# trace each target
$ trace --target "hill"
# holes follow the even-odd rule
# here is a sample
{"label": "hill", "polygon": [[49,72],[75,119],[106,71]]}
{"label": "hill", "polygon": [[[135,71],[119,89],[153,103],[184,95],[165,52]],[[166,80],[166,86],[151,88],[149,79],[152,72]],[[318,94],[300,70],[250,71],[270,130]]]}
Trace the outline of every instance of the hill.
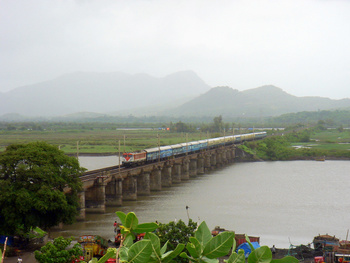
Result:
{"label": "hill", "polygon": [[224,117],[259,117],[276,116],[287,113],[306,111],[328,110],[349,107],[350,105],[350,99],[333,100],[328,98],[316,97],[297,97],[289,94],[277,87],[270,85],[243,91],[239,91],[228,87],[219,87],[213,88],[204,94],[173,109],[162,113],[174,116],[216,116],[221,115]]}
{"label": "hill", "polygon": [[240,122],[240,118],[256,118],[273,117],[288,113],[343,109],[350,109],[350,99],[333,100],[328,98],[318,97],[298,97],[290,94],[275,86],[269,85],[242,91],[228,87],[219,87],[211,88],[192,71],[181,71],[162,78],[157,78],[144,74],[138,74],[132,75],[119,72],[108,73],[80,72],[65,75],[53,80],[18,88],[5,93],[0,93],[0,120],[5,121],[41,120],[43,118],[51,118],[70,121],[99,119],[99,121],[122,117],[132,116],[145,118],[153,116],[171,119],[193,119],[201,120],[220,115],[226,119],[234,119]]}
{"label": "hill", "polygon": [[0,93],[0,115],[15,113],[27,116],[55,116],[75,113],[78,112],[94,112],[98,113],[121,112],[126,114],[134,108],[149,107],[160,105],[174,106],[176,101],[182,103],[209,90],[211,88],[206,84],[192,71],[182,71],[167,76],[163,78],[158,78],[152,77],[146,74],[138,74],[132,75],[119,72],[107,73],[85,72],[79,72],[65,75],[53,80],[17,88],[11,91],[4,93]]}

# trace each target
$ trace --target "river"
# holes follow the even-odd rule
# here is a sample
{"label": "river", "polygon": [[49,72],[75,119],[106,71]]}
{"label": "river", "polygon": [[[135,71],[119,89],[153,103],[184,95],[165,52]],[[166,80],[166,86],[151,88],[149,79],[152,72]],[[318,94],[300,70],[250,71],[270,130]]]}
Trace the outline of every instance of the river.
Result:
{"label": "river", "polygon": [[[260,237],[260,244],[270,246],[275,245],[281,248],[288,248],[290,244],[297,245],[311,243],[315,235],[328,233],[342,239],[346,238],[347,231],[350,227],[349,215],[350,183],[348,178],[350,167],[350,161],[330,161],[300,161],[240,163],[236,163],[229,166],[164,189],[149,196],[140,198],[136,201],[124,202],[122,207],[108,207],[105,214],[87,214],[86,221],[76,223],[70,226],[65,226],[62,231],[52,233],[54,237],[59,235],[68,236],[77,236],[85,234],[98,234],[113,241],[113,223],[117,218],[114,211],[135,212],[141,223],[155,221],[166,223],[170,221],[181,219],[186,222],[188,220],[186,206],[190,207],[188,211],[190,218],[197,222],[206,221],[210,229],[219,226],[237,232]],[[96,170],[102,157],[84,157],[85,160],[80,159],[81,165],[86,167],[85,162],[91,165],[96,162]],[[106,157],[113,161],[105,166],[111,166],[116,164],[117,157]]]}

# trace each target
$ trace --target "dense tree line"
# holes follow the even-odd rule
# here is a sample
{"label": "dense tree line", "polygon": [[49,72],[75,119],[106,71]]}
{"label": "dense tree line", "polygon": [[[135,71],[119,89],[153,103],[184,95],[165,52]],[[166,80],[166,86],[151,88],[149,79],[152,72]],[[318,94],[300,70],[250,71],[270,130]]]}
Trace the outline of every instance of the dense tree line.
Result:
{"label": "dense tree line", "polygon": [[0,200],[0,235],[18,235],[22,236],[35,227],[39,227],[46,230],[61,223],[69,224],[74,222],[78,213],[79,203],[78,193],[81,189],[81,182],[79,178],[84,169],[80,167],[79,163],[77,159],[66,155],[56,147],[43,142],[37,142],[26,144],[14,144],[7,147],[5,152],[0,154],[0,187],[1,191]]}

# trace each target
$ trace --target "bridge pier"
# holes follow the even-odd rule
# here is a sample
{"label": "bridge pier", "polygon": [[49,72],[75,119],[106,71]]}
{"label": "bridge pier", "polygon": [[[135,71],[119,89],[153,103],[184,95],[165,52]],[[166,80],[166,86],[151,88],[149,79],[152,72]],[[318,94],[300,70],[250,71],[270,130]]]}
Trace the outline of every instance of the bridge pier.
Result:
{"label": "bridge pier", "polygon": [[230,150],[230,157],[231,163],[233,163],[235,159],[235,147],[233,146]]}
{"label": "bridge pier", "polygon": [[122,204],[123,197],[122,190],[122,179],[118,179],[114,178],[112,181],[107,184],[106,189],[106,206],[121,206]]}
{"label": "bridge pier", "polygon": [[194,177],[197,176],[197,159],[190,159],[189,169],[189,173],[190,177]]}
{"label": "bridge pier", "polygon": [[101,176],[96,179],[92,188],[88,189],[89,190],[85,192],[85,206],[86,212],[91,213],[104,213],[105,211],[105,204],[106,200],[105,195],[105,190],[106,184],[103,179],[103,176]]}
{"label": "bridge pier", "polygon": [[210,157],[211,159],[210,164],[211,162],[211,170],[215,169],[217,165],[217,156],[216,152],[213,152]]}
{"label": "bridge pier", "polygon": [[163,167],[162,171],[161,172],[162,177],[161,180],[162,187],[170,187],[172,184],[172,165],[168,163],[166,163]]}
{"label": "bridge pier", "polygon": [[161,191],[162,187],[161,172],[160,167],[158,167],[154,166],[152,171],[150,175],[150,190],[153,191]]}
{"label": "bridge pier", "polygon": [[85,191],[82,191],[78,193],[80,207],[79,210],[79,214],[76,219],[79,221],[81,221],[85,220],[86,216],[85,201]]}
{"label": "bridge pier", "polygon": [[175,163],[172,168],[172,183],[180,183],[181,181],[181,164],[177,163]]}
{"label": "bridge pier", "polygon": [[234,160],[234,147],[230,147],[227,152],[227,155],[228,163],[232,163]]}
{"label": "bridge pier", "polygon": [[222,155],[222,151],[219,150],[218,149],[216,155],[217,155],[216,159],[217,157],[216,162],[216,167],[219,168],[223,166]]}
{"label": "bridge pier", "polygon": [[200,175],[204,174],[204,157],[201,155],[198,156],[197,167],[197,174]]}
{"label": "bridge pier", "polygon": [[137,179],[133,176],[129,176],[122,181],[123,196],[123,200],[126,201],[136,201],[137,199]]}
{"label": "bridge pier", "polygon": [[137,195],[140,196],[147,196],[151,194],[150,181],[150,172],[146,171],[142,171],[140,175],[138,176],[137,181]]}
{"label": "bridge pier", "polygon": [[187,158],[183,160],[181,168],[182,169],[181,172],[181,180],[189,180],[189,161]]}
{"label": "bridge pier", "polygon": [[210,171],[211,169],[211,155],[208,153],[206,153],[204,159],[204,168],[205,172]]}

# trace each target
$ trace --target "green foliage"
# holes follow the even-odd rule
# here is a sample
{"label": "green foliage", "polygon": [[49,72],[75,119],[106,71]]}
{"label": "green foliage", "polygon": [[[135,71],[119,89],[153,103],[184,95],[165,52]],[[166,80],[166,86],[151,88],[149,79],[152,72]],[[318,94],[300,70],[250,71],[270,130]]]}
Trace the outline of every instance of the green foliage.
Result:
{"label": "green foliage", "polygon": [[176,222],[172,221],[167,224],[159,223],[159,226],[157,230],[156,234],[160,239],[161,244],[163,245],[167,242],[169,242],[168,246],[170,247],[168,248],[174,249],[177,243],[186,243],[189,241],[189,237],[194,236],[194,233],[197,227],[197,223],[190,219],[187,226],[182,220],[180,220]]}
{"label": "green foliage", "polygon": [[[126,214],[118,211],[116,213],[123,224],[122,229],[122,239],[119,249],[108,249],[106,255],[99,260],[94,258],[88,263],[104,263],[110,258],[118,258],[120,262],[131,263],[164,263],[173,262],[177,255],[191,262],[205,263],[218,263],[220,258],[229,254],[231,250],[233,251],[228,260],[224,261],[228,263],[244,263],[246,262],[243,250],[239,250],[238,253],[234,252],[236,248],[235,233],[230,231],[223,232],[213,237],[206,223],[202,222],[194,233],[194,236],[190,236],[186,246],[187,252],[180,252],[185,248],[185,244],[177,243],[176,249],[166,252],[169,239],[162,247],[158,235],[162,236],[162,234],[156,234],[151,232],[157,229],[158,225],[154,223],[138,224],[138,219],[133,212]],[[298,263],[297,259],[293,257],[286,257],[282,259],[272,260],[272,253],[266,245],[255,250],[246,235],[246,238],[251,247],[252,251],[248,258],[248,263]],[[133,233],[142,229],[147,230],[143,240],[133,243],[134,238]],[[169,225],[173,225],[173,221],[167,225],[163,225],[163,228],[172,229]],[[189,225],[194,226],[193,221]],[[162,233],[166,232],[164,229]],[[179,229],[177,232],[181,232]]]}
{"label": "green foliage", "polygon": [[40,263],[70,263],[84,254],[80,244],[75,244],[72,248],[68,248],[71,244],[72,238],[66,239],[62,237],[57,237],[53,242],[49,242],[45,245],[38,251],[38,250],[34,252],[36,260]]}
{"label": "green foliage", "polygon": [[[287,160],[293,156],[293,149],[289,148],[289,144],[285,137],[279,136],[276,136],[272,137],[266,138],[263,140],[258,142],[254,147],[256,147],[257,155],[260,158],[266,160]],[[249,147],[249,143],[244,144],[248,147]]]}
{"label": "green foliage", "polygon": [[[115,249],[108,249],[106,255],[101,258],[97,263],[104,263],[110,258],[119,258],[121,262],[145,263],[150,262],[154,263],[161,262],[165,263],[169,262],[179,254],[180,254],[185,245],[183,244],[177,244],[176,249],[166,252],[167,248],[167,243],[161,247],[159,237],[153,233],[159,226],[155,223],[150,223],[138,224],[138,219],[133,212],[127,214],[118,211],[116,213],[122,223],[121,230],[122,236],[119,250]],[[143,239],[135,243],[133,241],[135,238],[134,233],[146,233]],[[89,262],[97,262],[93,260]]]}
{"label": "green foliage", "polygon": [[[251,249],[251,251],[246,262],[244,252],[241,248],[238,252],[239,253],[233,252],[227,261],[226,259],[225,262],[230,263],[246,263],[244,262],[253,263],[296,263],[300,262],[295,258],[290,256],[287,256],[281,259],[272,259],[272,253],[269,247],[265,246],[262,246],[256,249],[254,249],[254,248],[250,241],[248,237],[246,235],[246,239]],[[235,251],[235,244],[233,247],[233,251]]]}
{"label": "green foliage", "polygon": [[[18,234],[23,235],[33,228],[38,227],[46,229],[56,225],[62,222],[66,224],[74,222],[79,209],[78,196],[78,192],[81,188],[81,183],[79,176],[83,171],[78,162],[75,158],[66,156],[62,151],[55,147],[43,142],[35,142],[35,143],[12,145],[8,146],[5,152],[0,155],[0,188],[3,192],[0,196],[0,233],[10,235]],[[70,191],[65,191],[68,187]]]}
{"label": "green foliage", "polygon": [[307,111],[295,113],[290,113],[281,115],[277,117],[272,118],[271,121],[275,123],[285,124],[300,123],[306,124],[315,123],[321,124],[325,126],[329,127],[346,124],[347,125],[350,118],[350,110],[323,110],[321,111]]}
{"label": "green foliage", "polygon": [[285,139],[289,142],[308,142],[310,141],[310,137],[311,131],[306,129],[303,130],[299,132],[292,132],[285,135],[284,136]]}
{"label": "green foliage", "polygon": [[227,255],[231,249],[234,243],[234,232],[225,231],[214,237],[212,236],[210,231],[208,227],[204,221],[199,226],[195,233],[195,236],[190,238],[190,242],[186,246],[189,255],[183,251],[180,256],[187,259],[192,262],[218,262],[217,258],[222,257]]}
{"label": "green foliage", "polygon": [[195,127],[193,125],[180,121],[174,124],[170,123],[170,129],[175,131],[178,132],[193,132],[195,131]]}
{"label": "green foliage", "polygon": [[[284,134],[283,136],[276,136],[270,137],[257,141],[246,142],[238,147],[247,152],[251,153],[263,160],[284,160],[307,159],[313,159],[317,157],[337,157],[335,158],[343,157],[347,158],[350,157],[350,153],[346,144],[338,144],[341,142],[349,142],[349,132],[340,132],[335,129],[333,130],[320,130],[316,128],[311,129],[301,130],[297,132],[292,129]],[[317,138],[317,142],[313,141],[311,145],[306,143],[311,141],[310,136]],[[301,146],[305,147],[293,148],[292,145]],[[332,143],[329,143],[328,140],[332,140]]]}
{"label": "green foliage", "polygon": [[[163,246],[163,245],[167,244],[170,250],[174,250],[179,243],[186,244],[189,242],[189,238],[194,236],[195,231],[197,227],[197,223],[192,220],[190,218],[187,226],[182,220],[180,220],[176,222],[172,221],[167,224],[159,223],[159,226],[156,233],[155,234],[159,237],[161,245]],[[178,262],[186,262],[181,258],[176,258],[177,263]]]}

